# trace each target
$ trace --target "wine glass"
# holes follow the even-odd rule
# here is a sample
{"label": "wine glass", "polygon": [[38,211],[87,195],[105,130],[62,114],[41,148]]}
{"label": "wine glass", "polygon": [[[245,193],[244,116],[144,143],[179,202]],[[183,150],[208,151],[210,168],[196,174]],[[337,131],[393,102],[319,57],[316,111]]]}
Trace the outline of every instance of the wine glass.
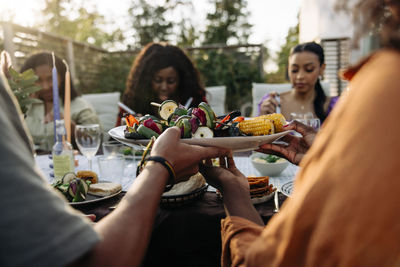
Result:
{"label": "wine glass", "polygon": [[92,170],[92,159],[96,154],[98,150],[101,143],[101,130],[99,124],[90,124],[86,125],[76,125],[75,130],[75,140],[78,147],[81,153],[88,159],[89,165],[89,170]]}

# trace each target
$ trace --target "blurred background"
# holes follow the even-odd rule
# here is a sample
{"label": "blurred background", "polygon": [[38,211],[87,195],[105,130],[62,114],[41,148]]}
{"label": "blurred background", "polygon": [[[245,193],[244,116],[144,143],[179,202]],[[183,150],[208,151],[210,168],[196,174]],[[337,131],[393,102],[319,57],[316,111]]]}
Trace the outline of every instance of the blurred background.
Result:
{"label": "blurred background", "polygon": [[357,61],[365,55],[379,46],[376,37],[372,34],[363,38],[355,49],[352,45],[352,16],[344,11],[336,12],[334,0],[291,0],[271,1],[249,0],[211,0],[205,1],[183,0],[120,0],[116,1],[100,0],[0,0],[0,49],[10,53],[14,67],[19,69],[23,61],[34,52],[43,50],[52,51],[68,61],[75,83],[80,91],[84,94],[124,91],[127,74],[135,57],[142,47],[152,41],[165,41],[184,48],[198,67],[206,86],[226,86],[226,96],[225,105],[227,110],[241,109],[250,114],[251,110],[243,109],[247,107],[251,109],[253,83],[286,83],[286,64],[290,48],[300,42],[316,41],[323,45],[326,56],[327,70],[323,80],[330,84],[330,96],[340,95],[347,84],[338,77],[338,71]]}

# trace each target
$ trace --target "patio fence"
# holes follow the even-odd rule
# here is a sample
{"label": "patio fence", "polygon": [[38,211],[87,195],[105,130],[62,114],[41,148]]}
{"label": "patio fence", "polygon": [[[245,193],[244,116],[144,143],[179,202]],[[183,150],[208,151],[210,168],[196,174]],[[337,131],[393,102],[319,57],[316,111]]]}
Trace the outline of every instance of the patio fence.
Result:
{"label": "patio fence", "polygon": [[101,48],[84,43],[74,41],[68,38],[62,37],[54,34],[42,32],[38,30],[20,26],[15,24],[3,22],[2,25],[3,31],[4,49],[9,52],[15,69],[19,70],[25,60],[33,53],[41,51],[54,51],[56,55],[64,59],[68,62],[73,79],[75,84],[82,88],[89,88],[96,76],[97,70],[102,64],[104,56],[108,54],[108,51]]}
{"label": "patio fence", "polygon": [[[109,51],[86,43],[78,42],[68,38],[54,34],[41,31],[7,22],[0,22],[2,27],[4,49],[10,53],[14,67],[19,70],[23,63],[32,53],[40,51],[54,51],[59,57],[64,59],[68,62],[74,82],[81,91],[83,93],[104,92],[108,91],[123,90],[123,88],[100,88],[99,82],[101,77],[110,69],[108,58],[112,57],[114,60],[118,60],[123,64],[129,64],[124,68],[129,70],[130,65],[139,50],[115,51]],[[246,44],[233,46],[215,45],[200,47],[194,47],[186,48],[187,52],[193,56],[200,55],[202,51],[214,50],[223,51],[223,53],[234,54],[237,59],[244,62],[251,61],[257,65],[261,78],[263,75],[263,49],[262,45],[256,44]],[[124,81],[120,81],[119,87],[124,86]],[[250,94],[251,88],[248,89]],[[126,79],[126,76],[121,79]]]}

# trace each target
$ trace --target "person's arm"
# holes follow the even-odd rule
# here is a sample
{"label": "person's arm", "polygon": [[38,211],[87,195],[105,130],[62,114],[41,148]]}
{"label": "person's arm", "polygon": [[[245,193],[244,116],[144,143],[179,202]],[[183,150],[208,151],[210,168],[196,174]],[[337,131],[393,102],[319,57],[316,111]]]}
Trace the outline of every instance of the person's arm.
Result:
{"label": "person's arm", "polygon": [[305,125],[295,120],[288,125],[284,125],[284,130],[294,130],[302,135],[301,137],[294,136],[289,134],[279,140],[285,142],[289,145],[275,144],[271,143],[262,145],[257,151],[262,153],[271,154],[286,158],[288,160],[292,163],[298,165],[301,161],[313,143],[317,133],[312,127]]}
{"label": "person's arm", "polygon": [[259,103],[258,106],[259,110],[259,115],[263,115],[270,114],[276,112],[276,108],[279,104],[275,97],[277,94],[276,92],[272,92],[269,94],[264,95],[262,99]]}
{"label": "person's arm", "polygon": [[216,188],[221,192],[226,210],[228,216],[238,216],[254,222],[260,225],[265,225],[252,203],[250,197],[249,185],[247,179],[236,167],[232,155],[230,155],[226,158],[220,158],[220,167],[216,167],[209,163],[200,167],[200,171],[206,179],[209,184]]}
{"label": "person's arm", "polygon": [[200,166],[201,172],[209,184],[219,189],[222,195],[226,211],[228,217],[221,222],[222,256],[222,266],[238,266],[243,263],[246,252],[255,239],[259,237],[264,228],[264,224],[260,216],[254,207],[250,199],[249,184],[246,177],[236,168],[233,158],[230,154],[226,159],[220,159],[220,167],[213,167],[209,161],[207,165]]}
{"label": "person's arm", "polygon": [[[115,211],[96,224],[95,229],[104,239],[95,246],[93,250],[73,265],[91,265],[96,266],[100,265],[109,266],[139,266],[143,258],[150,238],[155,217],[160,201],[161,195],[169,178],[169,174],[166,168],[159,163],[150,161],[137,178]],[[180,136],[180,131],[176,126],[167,130],[158,138],[153,147],[151,152],[151,156],[161,156],[171,163],[179,180],[184,179],[198,172],[199,168],[198,165],[200,161],[204,159],[217,157],[226,155],[228,151],[221,148],[193,146],[179,142]]]}

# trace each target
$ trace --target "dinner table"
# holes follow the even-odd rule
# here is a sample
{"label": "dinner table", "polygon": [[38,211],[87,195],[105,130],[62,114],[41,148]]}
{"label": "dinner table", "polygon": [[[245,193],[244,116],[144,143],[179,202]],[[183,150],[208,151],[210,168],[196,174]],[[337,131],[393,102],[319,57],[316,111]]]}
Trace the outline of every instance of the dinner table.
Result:
{"label": "dinner table", "polygon": [[[220,232],[221,219],[226,217],[223,201],[214,188],[210,186],[195,198],[188,201],[177,202],[172,205],[161,203],[157,213],[149,246],[142,266],[220,266],[220,259],[222,246]],[[73,205],[74,208],[86,214],[95,214],[97,222],[112,212],[136,178],[135,174],[136,166],[139,161],[138,159],[125,165],[123,177],[118,180],[122,186],[122,192],[114,197],[86,204]],[[293,182],[300,167],[289,163],[288,167],[278,176],[270,178],[270,183],[278,189],[278,201],[281,206],[289,193],[280,193],[282,186]],[[261,176],[253,166],[250,159],[251,152],[234,153],[234,159],[238,169],[247,176]],[[267,223],[275,213],[275,202],[273,197],[266,201],[254,205],[264,222]],[[53,182],[51,160],[49,155],[36,156],[36,161],[49,183]],[[78,164],[75,171],[87,169],[87,160],[82,156],[77,156]],[[93,161],[93,171],[98,172],[97,155]]]}

